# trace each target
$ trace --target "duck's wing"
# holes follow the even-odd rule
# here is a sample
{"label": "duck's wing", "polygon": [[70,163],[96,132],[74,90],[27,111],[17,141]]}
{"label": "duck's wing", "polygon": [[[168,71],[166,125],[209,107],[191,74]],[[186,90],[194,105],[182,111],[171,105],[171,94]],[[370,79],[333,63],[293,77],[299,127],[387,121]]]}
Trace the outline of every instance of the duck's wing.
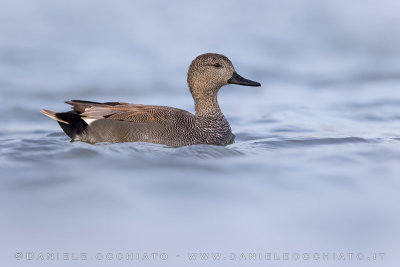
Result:
{"label": "duck's wing", "polygon": [[80,114],[81,113],[85,112],[86,107],[87,108],[94,107],[103,107],[112,106],[125,105],[128,103],[118,102],[103,102],[105,103],[89,101],[81,100],[72,100],[70,101],[65,101],[65,103],[66,103],[73,106],[73,110]]}
{"label": "duck's wing", "polygon": [[132,104],[117,102],[108,102],[102,103],[85,101],[75,100],[65,102],[73,106],[73,108],[81,117],[85,121],[89,124],[94,121],[100,119],[108,119],[136,123],[160,123],[169,120],[175,120],[183,116],[193,116],[190,112],[180,109],[164,106],[134,104]]}

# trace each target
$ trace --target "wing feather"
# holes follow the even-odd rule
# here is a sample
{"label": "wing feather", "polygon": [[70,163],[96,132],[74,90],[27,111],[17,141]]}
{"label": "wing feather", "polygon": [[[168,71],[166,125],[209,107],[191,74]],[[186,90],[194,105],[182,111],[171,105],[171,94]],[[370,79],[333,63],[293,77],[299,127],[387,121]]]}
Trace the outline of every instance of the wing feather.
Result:
{"label": "wing feather", "polygon": [[130,104],[117,102],[110,102],[102,103],[86,101],[75,100],[66,102],[71,105],[72,105],[74,110],[78,112],[83,118],[88,120],[109,119],[137,123],[159,123],[168,120],[175,120],[181,116],[192,116],[192,113],[180,109],[164,106],[134,104]]}

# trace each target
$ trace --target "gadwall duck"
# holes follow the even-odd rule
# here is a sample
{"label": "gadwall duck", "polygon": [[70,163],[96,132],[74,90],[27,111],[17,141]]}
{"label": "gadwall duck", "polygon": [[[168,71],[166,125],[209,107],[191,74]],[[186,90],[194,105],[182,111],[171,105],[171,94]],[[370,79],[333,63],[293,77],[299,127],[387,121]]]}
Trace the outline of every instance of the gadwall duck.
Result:
{"label": "gadwall duck", "polygon": [[199,144],[226,145],[233,143],[236,136],[231,132],[230,125],[221,111],[217,99],[218,92],[221,87],[228,84],[235,84],[247,86],[261,86],[260,83],[246,79],[237,74],[230,60],[221,54],[207,53],[199,56],[192,61],[188,71],[187,80],[195,105],[195,114],[176,108],[164,106],[133,104],[118,102],[108,102],[102,103],[78,100],[67,101],[66,103],[72,105],[73,110],[68,112],[55,112],[43,109],[42,113],[58,122],[63,130],[73,141],[77,140],[89,143],[108,142],[112,143],[125,142],[148,142],[173,146],[182,146]]}

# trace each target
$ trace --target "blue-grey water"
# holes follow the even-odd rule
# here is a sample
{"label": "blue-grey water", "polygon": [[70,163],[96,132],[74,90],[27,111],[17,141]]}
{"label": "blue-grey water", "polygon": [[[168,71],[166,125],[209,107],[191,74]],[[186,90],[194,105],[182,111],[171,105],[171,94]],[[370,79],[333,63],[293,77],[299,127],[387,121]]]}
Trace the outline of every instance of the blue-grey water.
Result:
{"label": "blue-grey water", "polygon": [[[3,1],[0,10],[0,257],[1,266],[350,266],[399,266],[400,232],[400,37],[400,5],[398,1],[327,1],[313,0],[291,1],[74,1]],[[63,101],[74,99],[168,105],[193,111],[193,102],[186,84],[186,71],[192,59],[203,52],[215,52],[228,55],[242,76],[263,83],[261,88],[230,86],[222,88],[219,97],[221,107],[236,135],[236,143],[225,147],[202,145],[176,148],[144,143],[102,144],[71,143],[55,122],[40,114],[41,107],[62,112],[70,109]],[[194,258],[188,257],[189,253],[221,253],[220,260]],[[135,259],[125,259],[133,252]],[[49,252],[56,258],[47,259]]]}

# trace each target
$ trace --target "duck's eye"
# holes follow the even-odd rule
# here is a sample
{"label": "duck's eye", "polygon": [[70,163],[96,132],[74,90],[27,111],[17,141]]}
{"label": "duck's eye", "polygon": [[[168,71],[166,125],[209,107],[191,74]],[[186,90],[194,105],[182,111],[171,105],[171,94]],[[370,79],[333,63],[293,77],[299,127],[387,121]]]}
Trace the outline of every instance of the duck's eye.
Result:
{"label": "duck's eye", "polygon": [[219,68],[220,67],[222,66],[218,63],[215,63],[214,66],[215,67]]}

